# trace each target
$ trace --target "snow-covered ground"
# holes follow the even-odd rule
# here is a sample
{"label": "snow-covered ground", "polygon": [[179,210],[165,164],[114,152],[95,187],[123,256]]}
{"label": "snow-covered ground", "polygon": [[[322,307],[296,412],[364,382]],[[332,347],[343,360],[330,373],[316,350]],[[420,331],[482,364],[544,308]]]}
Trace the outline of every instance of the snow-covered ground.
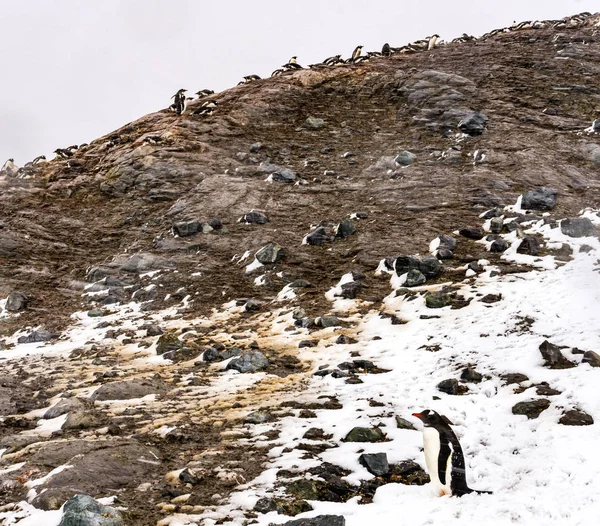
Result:
{"label": "snow-covered ground", "polygon": [[[596,446],[600,440],[600,369],[581,362],[581,354],[571,354],[571,348],[600,352],[600,241],[596,238],[570,238],[540,221],[525,228],[525,234],[542,233],[547,243],[568,243],[573,249],[573,259],[564,265],[550,256],[539,258],[516,254],[517,233],[504,235],[512,245],[503,257],[539,268],[526,273],[491,276],[493,266],[460,284],[459,294],[472,301],[464,309],[427,309],[423,294],[412,298],[390,294],[385,301],[385,310],[408,323],[393,325],[377,311],[352,318],[356,323],[350,333],[358,342],[344,345],[334,344],[339,333],[332,327],[310,335],[321,340],[318,347],[300,349],[300,358],[313,360],[315,372],[322,365],[334,366],[349,359],[353,351],[389,373],[360,375],[363,384],[349,385],[341,378],[310,376],[308,388],[298,398],[316,399],[319,395],[335,395],[344,409],[317,410],[314,418],[285,417],[277,422],[250,426],[256,444],[264,441],[264,433],[275,428],[282,432],[270,453],[271,462],[259,477],[239,488],[227,504],[197,516],[172,515],[160,524],[211,526],[226,517],[228,524],[246,524],[245,515],[259,498],[282,494],[275,484],[277,470],[288,469],[306,478],[305,470],[326,461],[353,471],[346,479],[351,485],[373,477],[358,461],[360,453],[386,452],[390,463],[411,459],[424,466],[421,432],[396,428],[395,414],[419,424],[410,414],[430,407],[449,417],[461,442],[467,462],[467,481],[472,488],[493,491],[493,495],[468,495],[461,498],[435,496],[429,486],[409,486],[391,483],[378,488],[372,504],[359,505],[356,498],[344,503],[309,501],[314,510],[294,518],[329,514],[344,515],[347,526],[356,526],[375,521],[381,526],[455,524],[518,525],[596,525],[600,514],[600,450]],[[536,419],[511,414],[515,403],[546,397],[536,395],[535,385],[545,382],[562,393],[547,397],[552,404]],[[466,365],[474,368],[485,377],[481,383],[468,383],[468,392],[461,396],[443,394],[435,386],[442,380],[459,377]],[[334,446],[313,459],[302,459],[304,451],[297,449],[307,428],[321,428]],[[545,340],[566,347],[562,354],[579,365],[571,369],[554,370],[544,367],[539,345]],[[7,524],[14,524],[17,516],[28,516],[21,524],[58,524],[57,512],[37,512],[24,503],[22,512],[0,512]],[[377,443],[354,443],[341,441],[354,426],[381,426],[389,441]],[[559,424],[558,419],[568,410],[581,409],[595,418],[595,425],[574,427]],[[516,385],[505,385],[500,375],[519,372],[530,377],[523,392],[515,394]],[[256,524],[284,523],[291,518],[273,513],[257,515]],[[334,296],[353,277],[345,275],[328,299],[346,305]],[[501,294],[502,300],[490,304],[479,301],[485,294]],[[90,336],[79,323],[80,333],[74,329],[73,340],[80,341]],[[598,214],[586,210],[583,215],[600,225]],[[282,327],[292,323],[291,313],[287,313]],[[296,340],[307,336],[300,330]],[[414,291],[432,290],[430,285]],[[9,354],[19,356],[18,347]],[[373,407],[370,400],[384,404]]]}

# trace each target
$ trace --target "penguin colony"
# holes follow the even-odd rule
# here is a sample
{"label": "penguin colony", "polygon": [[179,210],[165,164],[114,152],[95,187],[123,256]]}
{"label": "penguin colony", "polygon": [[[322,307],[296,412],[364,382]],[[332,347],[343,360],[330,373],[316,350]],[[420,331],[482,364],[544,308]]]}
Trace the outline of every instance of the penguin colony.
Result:
{"label": "penguin colony", "polygon": [[[354,50],[350,58],[344,59],[339,55],[329,57],[319,63],[309,65],[308,69],[315,69],[333,67],[355,64],[375,58],[382,57],[389,57],[394,54],[407,54],[430,50],[449,44],[440,39],[439,35],[435,34],[401,47],[393,47],[385,43],[380,52],[372,52],[362,53],[363,46],[359,45]],[[478,38],[466,34],[454,39],[449,43],[464,43],[479,40],[486,40],[497,35],[523,30],[531,30],[548,28],[555,29],[567,29],[593,25],[600,27],[600,21],[597,15],[586,12],[566,17],[559,20],[540,20],[515,23],[510,27],[492,30]],[[0,170],[0,175],[14,176],[24,178],[34,176],[37,166],[47,159],[42,155],[27,163],[21,168],[15,165],[14,159],[8,159]],[[179,116],[183,115],[191,98],[185,96],[186,89],[180,89],[172,96],[173,102],[168,109]],[[82,165],[71,159],[77,150],[77,146],[73,145],[67,148],[59,148],[53,152],[57,155],[53,160],[66,160],[69,167],[73,168]],[[208,116],[214,112],[218,104],[216,100],[203,100],[203,102],[190,113],[196,117]],[[278,76],[293,71],[304,69],[297,61],[297,56],[293,56],[281,67],[273,71],[271,77]],[[213,90],[205,89],[196,92],[197,97],[196,101],[208,98],[215,94]],[[246,75],[238,85],[243,85],[262,79],[257,75]],[[107,147],[113,146],[120,141],[117,135],[106,143]],[[155,144],[160,141],[152,141],[149,137],[148,144]],[[83,143],[78,149],[88,145]]]}

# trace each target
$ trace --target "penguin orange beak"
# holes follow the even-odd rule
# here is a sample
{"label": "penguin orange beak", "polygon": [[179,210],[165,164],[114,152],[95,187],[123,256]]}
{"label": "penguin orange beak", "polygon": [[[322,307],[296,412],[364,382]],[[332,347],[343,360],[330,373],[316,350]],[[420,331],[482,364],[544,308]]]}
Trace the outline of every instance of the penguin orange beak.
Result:
{"label": "penguin orange beak", "polygon": [[413,413],[412,416],[413,416],[420,419],[422,415],[421,413]]}

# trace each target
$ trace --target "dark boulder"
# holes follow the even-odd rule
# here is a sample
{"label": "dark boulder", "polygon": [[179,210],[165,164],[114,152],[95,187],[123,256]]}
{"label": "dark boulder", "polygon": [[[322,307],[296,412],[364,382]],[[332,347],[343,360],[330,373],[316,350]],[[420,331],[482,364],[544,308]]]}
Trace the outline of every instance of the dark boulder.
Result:
{"label": "dark boulder", "polygon": [[345,526],[345,519],[343,516],[329,515],[321,515],[315,517],[289,521],[284,523],[282,526]]}
{"label": "dark boulder", "polygon": [[10,312],[15,312],[23,310],[27,308],[28,303],[29,299],[27,295],[20,291],[13,291],[8,295],[5,306],[5,309]]}
{"label": "dark boulder", "polygon": [[470,367],[468,367],[462,370],[461,376],[461,380],[465,382],[480,383],[484,377],[474,369]]}
{"label": "dark boulder", "polygon": [[49,341],[59,336],[59,334],[53,333],[47,330],[43,329],[36,329],[27,335],[19,337],[17,340],[18,343],[36,343]]}
{"label": "dark boulder", "polygon": [[256,252],[255,256],[258,261],[263,264],[271,264],[275,263],[280,260],[284,257],[284,249],[276,243],[271,242],[260,249]]}
{"label": "dark boulder", "polygon": [[257,210],[253,210],[240,218],[239,222],[249,224],[261,224],[259,225],[265,224],[269,221],[269,217],[263,212]]}
{"label": "dark boulder", "polygon": [[442,266],[439,261],[435,256],[431,255],[426,255],[419,263],[419,271],[428,279],[434,279],[439,276]]}
{"label": "dark boulder", "polygon": [[365,453],[360,455],[359,459],[359,463],[366,468],[369,472],[375,476],[383,476],[389,473],[390,469],[386,453],[377,453],[369,454]]}
{"label": "dark boulder", "polygon": [[532,236],[527,236],[522,239],[517,249],[517,253],[535,256],[539,255],[540,251],[540,242],[536,237]]}
{"label": "dark boulder", "polygon": [[594,229],[593,224],[589,218],[568,218],[562,220],[560,224],[561,232],[570,237],[585,237],[594,235]]}
{"label": "dark boulder", "polygon": [[181,222],[173,224],[173,233],[180,237],[186,237],[194,235],[202,231],[202,223],[198,221],[190,221],[186,222]]}
{"label": "dark boulder", "polygon": [[344,439],[345,442],[382,442],[385,438],[385,434],[377,427],[370,428],[358,427],[354,427],[346,436]]}
{"label": "dark boulder", "polygon": [[550,400],[542,398],[536,400],[520,402],[515,405],[512,409],[512,413],[516,415],[525,415],[529,419],[534,419],[538,418],[540,414],[550,406]]}
{"label": "dark boulder", "polygon": [[591,425],[595,422],[592,416],[582,411],[574,410],[567,411],[559,420],[559,423],[564,425],[575,426]]}
{"label": "dark boulder", "polygon": [[459,384],[458,380],[454,379],[446,379],[437,384],[436,388],[440,391],[450,395],[459,395],[464,394],[467,390],[466,386]]}
{"label": "dark boulder", "polygon": [[251,373],[266,369],[269,365],[269,361],[264,354],[258,351],[243,351],[239,357],[235,358],[227,364],[226,370],[235,370],[241,373]]}
{"label": "dark boulder", "polygon": [[397,275],[401,275],[406,273],[412,269],[419,269],[420,264],[420,260],[416,257],[412,256],[399,256],[394,263],[394,268]]}
{"label": "dark boulder", "polygon": [[467,134],[473,136],[481,135],[484,131],[488,120],[488,118],[485,114],[478,112],[474,112],[467,115],[458,123],[458,127],[462,132]]}
{"label": "dark boulder", "polygon": [[483,238],[485,234],[482,228],[478,226],[469,226],[459,230],[459,234],[464,237],[475,240],[479,240]]}
{"label": "dark boulder", "polygon": [[437,249],[436,253],[436,257],[440,260],[447,260],[452,259],[454,255],[452,251],[446,247],[442,247]]}
{"label": "dark boulder", "polygon": [[445,293],[438,291],[434,292],[428,292],[425,296],[426,306],[433,309],[442,308],[452,304],[452,298],[450,294]]}
{"label": "dark boulder", "polygon": [[558,193],[557,190],[552,188],[541,187],[526,192],[522,195],[521,206],[523,209],[532,210],[548,211],[553,209],[556,206]]}
{"label": "dark boulder", "polygon": [[552,369],[566,369],[575,367],[577,365],[566,358],[561,352],[559,347],[545,340],[539,347],[541,353],[544,360],[544,365]]}
{"label": "dark boulder", "polygon": [[407,166],[415,162],[416,158],[416,155],[408,151],[405,150],[398,153],[398,154],[394,159],[395,164],[402,166]]}
{"label": "dark boulder", "polygon": [[347,219],[345,219],[338,224],[335,228],[335,237],[344,239],[356,233],[356,229],[351,221]]}
{"label": "dark boulder", "polygon": [[491,219],[490,224],[490,231],[494,234],[500,234],[502,231],[504,223],[504,221],[502,217],[495,217]]}
{"label": "dark boulder", "polygon": [[415,269],[410,269],[408,272],[406,277],[405,286],[412,287],[422,285],[426,282],[426,278],[419,270]]}
{"label": "dark boulder", "polygon": [[123,520],[120,512],[113,508],[101,504],[88,495],[78,494],[69,499],[64,505],[62,517],[58,526],[123,526]]}
{"label": "dark boulder", "polygon": [[600,367],[600,355],[597,353],[593,351],[587,351],[583,354],[582,363],[588,363],[590,366],[595,367]]}
{"label": "dark boulder", "polygon": [[501,253],[508,249],[509,245],[503,238],[498,238],[493,241],[490,246],[490,252],[495,253]]}
{"label": "dark boulder", "polygon": [[324,227],[320,226],[306,236],[306,242],[310,245],[317,246],[322,245],[331,241],[331,236],[327,232],[327,231]]}

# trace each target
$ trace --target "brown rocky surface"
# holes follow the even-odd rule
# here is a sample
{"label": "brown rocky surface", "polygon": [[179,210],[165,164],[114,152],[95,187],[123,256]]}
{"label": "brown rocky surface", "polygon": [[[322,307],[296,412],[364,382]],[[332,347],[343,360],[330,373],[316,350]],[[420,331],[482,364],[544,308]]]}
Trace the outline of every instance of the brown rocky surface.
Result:
{"label": "brown rocky surface", "polygon": [[[343,405],[333,396],[307,390],[313,357],[334,343],[356,343],[351,314],[374,309],[400,326],[407,322],[386,311],[382,301],[390,292],[389,282],[374,273],[383,258],[428,253],[430,240],[469,226],[480,227],[485,210],[515,203],[521,193],[541,186],[557,190],[558,198],[546,221],[575,216],[583,206],[600,207],[600,135],[584,133],[600,106],[600,31],[595,17],[576,27],[519,30],[412,54],[400,54],[337,67],[296,71],[242,85],[209,97],[219,103],[212,116],[193,117],[197,102],[182,117],[166,110],[147,115],[79,149],[69,161],[57,159],[38,166],[29,178],[0,177],[0,299],[17,289],[27,296],[26,308],[0,320],[0,449],[6,449],[1,462],[24,465],[0,477],[0,506],[22,500],[35,487],[34,506],[53,510],[78,491],[101,497],[117,494],[129,524],[153,524],[171,512],[195,513],[224,502],[234,487],[258,475],[279,435],[277,429],[253,437],[248,414],[263,410],[271,421],[289,416],[310,417],[313,410],[335,411]],[[458,241],[439,273],[421,279],[440,284],[464,279],[466,264],[474,276],[481,271],[476,260],[488,259],[505,275],[530,269],[487,251],[485,245],[455,234]],[[24,336],[40,325],[50,332],[47,354],[29,349],[4,361],[1,352],[14,350],[14,331]],[[319,371],[350,383],[362,383],[361,375],[387,372],[371,362],[356,363]],[[357,300],[352,312],[334,312],[326,293],[349,271],[355,281],[342,292]],[[227,376],[225,360],[239,355],[260,357],[265,372]],[[283,258],[246,274],[256,252],[272,241],[283,248]],[[482,134],[461,135],[458,122],[476,111],[488,117]],[[454,310],[470,305],[450,284],[441,293]],[[302,244],[303,238],[319,224],[327,235],[323,245]],[[269,222],[245,225],[237,221],[253,209],[267,213]],[[356,213],[354,234],[344,238],[334,226]],[[314,458],[331,444],[304,444],[304,458]],[[71,465],[39,486],[28,483],[66,464]],[[311,347],[297,345],[306,338],[293,329],[301,324],[310,330]],[[358,490],[369,503],[379,482]],[[47,424],[35,423],[54,405],[60,404]],[[296,294],[291,303],[280,297],[285,285]],[[324,120],[324,125],[305,125],[309,117]],[[397,291],[409,298],[417,294],[405,287]],[[295,182],[280,182],[292,170]],[[514,221],[516,231],[528,216]]]}

